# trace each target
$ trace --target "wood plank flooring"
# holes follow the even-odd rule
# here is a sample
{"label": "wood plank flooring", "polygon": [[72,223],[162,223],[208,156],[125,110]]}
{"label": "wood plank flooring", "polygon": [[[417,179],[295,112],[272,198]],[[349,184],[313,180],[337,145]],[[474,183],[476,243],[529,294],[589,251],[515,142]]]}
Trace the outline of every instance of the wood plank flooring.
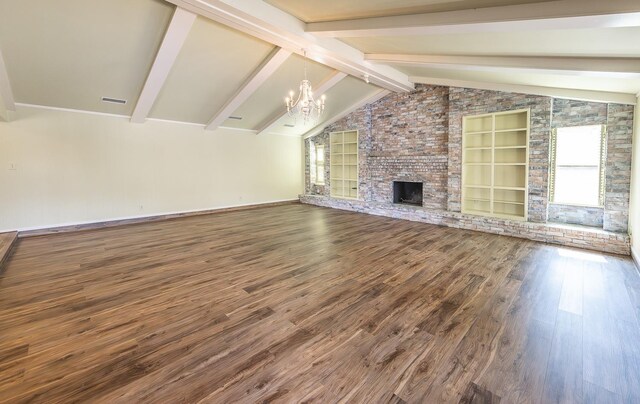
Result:
{"label": "wood plank flooring", "polygon": [[4,265],[12,251],[14,245],[17,239],[17,232],[8,232],[6,233],[0,233],[0,274],[3,272]]}
{"label": "wood plank flooring", "polygon": [[0,277],[0,402],[187,403],[272,402],[434,403],[640,403],[640,276],[629,258],[547,245],[530,241],[304,205],[287,205],[98,230],[21,239]]}

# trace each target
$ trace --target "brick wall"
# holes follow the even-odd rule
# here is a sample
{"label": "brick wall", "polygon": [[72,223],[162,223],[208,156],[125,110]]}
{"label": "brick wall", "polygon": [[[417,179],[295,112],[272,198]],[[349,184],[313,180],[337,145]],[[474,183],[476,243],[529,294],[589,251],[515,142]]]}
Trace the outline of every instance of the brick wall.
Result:
{"label": "brick wall", "polygon": [[[529,156],[529,222],[536,222],[546,227],[548,218],[554,221],[600,227],[615,232],[625,232],[629,197],[630,163],[633,107],[629,106],[564,100],[553,100],[549,97],[437,86],[418,85],[414,92],[406,94],[392,94],[351,114],[326,128],[321,134],[306,140],[306,193],[322,198],[301,198],[305,202],[391,216],[397,215],[412,220],[421,220],[435,223],[513,235],[506,227],[518,228],[518,237],[526,237],[524,233],[531,232],[538,239],[556,238],[554,242],[576,245],[585,244],[574,233],[567,237],[576,239],[568,242],[565,231],[557,235],[557,227],[551,226],[551,235],[546,234],[540,227],[523,226],[520,222],[472,216],[460,215],[462,148],[462,116],[529,108],[531,112]],[[551,125],[568,126],[606,123],[608,127],[607,182],[606,209],[578,209],[548,203],[549,142]],[[329,132],[359,129],[359,201],[347,201],[330,198],[329,147],[326,147],[326,186],[309,185],[309,142],[328,144]],[[392,184],[394,180],[423,182],[424,208],[401,209],[392,203]],[[627,251],[628,239],[626,235],[611,239],[601,235],[599,245],[605,240],[616,240],[616,251]]]}
{"label": "brick wall", "polygon": [[561,223],[587,226],[599,228],[603,228],[604,220],[604,209],[599,207],[582,207],[560,204],[550,203],[548,206],[548,221],[554,223]]}
{"label": "brick wall", "polygon": [[546,222],[547,218],[549,151],[549,130],[551,106],[551,98],[540,96],[461,88],[451,88],[449,102],[450,109],[449,120],[448,210],[457,212],[461,212],[461,180],[462,158],[462,120],[463,116],[530,108],[529,181],[529,201],[528,215],[529,221],[538,222]]}
{"label": "brick wall", "polygon": [[633,121],[634,107],[630,105],[609,104],[607,116],[607,148],[604,229],[616,232],[627,232],[628,228],[630,189],[632,154]]}
{"label": "brick wall", "polygon": [[[552,99],[551,129],[566,127],[593,125],[607,125],[607,104],[601,103],[583,101],[562,99]],[[572,206],[568,205],[550,203],[548,210],[548,221],[550,222],[582,225],[602,228],[604,221],[604,209],[595,207]]]}

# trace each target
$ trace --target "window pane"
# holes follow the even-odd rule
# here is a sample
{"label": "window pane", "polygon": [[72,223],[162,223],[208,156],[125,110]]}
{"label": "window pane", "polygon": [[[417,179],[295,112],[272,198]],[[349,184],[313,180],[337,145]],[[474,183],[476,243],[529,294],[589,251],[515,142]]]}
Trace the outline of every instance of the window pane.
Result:
{"label": "window pane", "polygon": [[559,167],[556,169],[555,190],[554,202],[558,203],[587,205],[591,205],[595,206],[599,205],[599,172],[598,167]]}
{"label": "window pane", "polygon": [[316,183],[317,179],[316,178],[317,169],[316,162],[316,148],[314,143],[310,143],[310,181],[312,184]]}
{"label": "window pane", "polygon": [[556,158],[556,165],[584,165],[599,166],[600,159],[601,137],[602,126],[598,125],[591,126],[587,126],[560,128],[557,129]]}
{"label": "window pane", "polygon": [[324,146],[316,146],[316,160],[319,164],[324,162]]}
{"label": "window pane", "polygon": [[317,176],[317,183],[320,184],[324,184],[325,177],[324,172],[324,165],[318,165]]}

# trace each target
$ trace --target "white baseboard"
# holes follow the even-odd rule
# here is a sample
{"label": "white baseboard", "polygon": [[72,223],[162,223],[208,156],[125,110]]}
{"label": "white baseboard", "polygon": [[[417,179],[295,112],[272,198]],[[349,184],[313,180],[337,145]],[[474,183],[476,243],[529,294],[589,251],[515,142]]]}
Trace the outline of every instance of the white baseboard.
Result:
{"label": "white baseboard", "polygon": [[85,221],[71,222],[67,222],[37,226],[24,227],[16,229],[12,229],[0,230],[0,233],[13,231],[24,232],[43,230],[76,226],[83,226],[100,223],[107,224],[111,222],[117,222],[135,220],[139,220],[176,215],[184,215],[202,213],[213,213],[216,211],[237,208],[248,207],[273,204],[299,201],[298,197],[293,199],[274,200],[254,203],[220,206],[212,208],[180,211],[160,212],[146,215],[118,217],[101,220],[99,219]]}
{"label": "white baseboard", "polygon": [[639,272],[640,270],[640,251],[636,251],[632,245],[631,250],[631,254],[636,266],[638,270]]}

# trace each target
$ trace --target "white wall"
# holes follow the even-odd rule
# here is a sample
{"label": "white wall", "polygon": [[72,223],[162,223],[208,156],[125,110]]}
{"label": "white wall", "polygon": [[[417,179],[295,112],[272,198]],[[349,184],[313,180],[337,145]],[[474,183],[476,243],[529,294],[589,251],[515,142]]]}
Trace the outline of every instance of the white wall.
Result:
{"label": "white wall", "polygon": [[141,124],[130,124],[127,118],[40,109],[22,106],[10,123],[0,121],[0,231],[36,228],[213,208],[294,199],[303,189],[300,173],[302,169],[301,138],[270,135],[260,136],[251,133],[227,130],[207,131],[198,126],[152,121]]}
{"label": "white wall", "polygon": [[634,125],[633,150],[633,161],[631,191],[630,212],[629,229],[632,236],[632,250],[637,260],[640,260],[640,95],[637,99],[637,103],[635,108]]}

